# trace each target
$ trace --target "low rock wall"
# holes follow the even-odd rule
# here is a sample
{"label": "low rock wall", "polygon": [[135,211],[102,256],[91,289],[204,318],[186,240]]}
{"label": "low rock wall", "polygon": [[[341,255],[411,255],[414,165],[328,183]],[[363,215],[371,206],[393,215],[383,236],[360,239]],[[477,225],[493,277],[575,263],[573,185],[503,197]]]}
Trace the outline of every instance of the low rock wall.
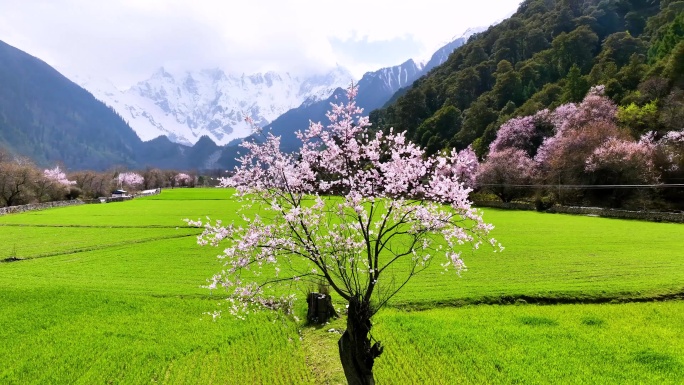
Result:
{"label": "low rock wall", "polygon": [[4,207],[0,208],[0,215],[4,215],[14,213],[20,213],[30,211],[40,210],[57,207],[61,207],[84,204],[84,202],[80,200],[70,200],[68,201],[59,201],[40,203],[15,206]]}
{"label": "low rock wall", "polygon": [[[622,210],[593,207],[567,206],[562,206],[556,205],[542,212],[568,214],[597,216],[610,218],[629,219],[633,219],[660,222],[667,222],[684,223],[684,213],[678,212],[637,211]],[[518,202],[511,202],[507,203],[494,201],[479,201],[474,202],[475,206],[519,210],[535,210],[535,205],[530,203]]]}
{"label": "low rock wall", "polygon": [[[58,201],[15,206],[4,207],[0,208],[0,215],[15,213],[20,213],[30,211],[40,210],[57,207],[61,207],[84,204],[95,204],[117,202],[121,202],[133,199],[135,196],[126,196],[124,197],[106,197],[84,200],[80,200]],[[157,193],[148,193],[140,196],[156,195],[160,193],[160,189]]]}

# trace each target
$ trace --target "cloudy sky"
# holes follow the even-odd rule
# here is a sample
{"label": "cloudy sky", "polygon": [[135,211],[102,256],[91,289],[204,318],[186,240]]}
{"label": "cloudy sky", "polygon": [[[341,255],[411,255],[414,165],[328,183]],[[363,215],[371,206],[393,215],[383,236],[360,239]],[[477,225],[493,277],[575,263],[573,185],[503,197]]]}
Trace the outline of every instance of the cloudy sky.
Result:
{"label": "cloudy sky", "polygon": [[335,2],[323,0],[257,0],[235,1],[170,0],[0,0],[0,40],[40,58],[68,76],[78,75],[107,78],[122,89],[148,77],[161,65],[173,72],[218,67],[230,73],[252,73],[270,70],[297,73],[326,70],[338,64],[348,68],[358,78],[365,72],[400,63],[409,58],[425,59],[434,51],[470,27],[486,26],[513,13],[519,4],[519,0],[477,0],[473,1],[423,0],[410,2],[394,0],[348,0]]}

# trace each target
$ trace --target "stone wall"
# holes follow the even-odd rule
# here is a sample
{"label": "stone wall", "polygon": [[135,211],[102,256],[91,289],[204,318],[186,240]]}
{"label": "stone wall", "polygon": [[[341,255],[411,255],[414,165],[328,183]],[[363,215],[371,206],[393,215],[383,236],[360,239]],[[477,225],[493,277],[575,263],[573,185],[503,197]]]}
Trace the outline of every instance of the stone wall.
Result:
{"label": "stone wall", "polygon": [[[16,206],[4,207],[0,208],[0,215],[15,213],[20,213],[29,211],[40,210],[57,207],[61,207],[84,204],[95,204],[117,202],[121,202],[133,199],[135,196],[126,196],[124,197],[107,197],[85,200],[58,201],[41,203]],[[148,193],[140,196],[158,195],[162,191],[158,189],[156,193]]]}
{"label": "stone wall", "polygon": [[[660,222],[667,222],[684,223],[684,213],[680,212],[635,211],[610,209],[594,207],[562,206],[556,205],[543,212],[552,213],[597,216],[610,218],[629,219],[633,219]],[[494,201],[478,201],[473,204],[479,207],[488,207],[505,209],[524,210],[535,210],[535,204],[519,202],[514,202],[506,203]]]}
{"label": "stone wall", "polygon": [[15,206],[4,207],[0,208],[0,215],[15,213],[20,213],[29,211],[40,210],[57,207],[61,207],[84,204],[84,202],[80,200],[71,200],[67,201],[58,201],[41,203]]}
{"label": "stone wall", "polygon": [[486,207],[506,209],[513,210],[535,210],[534,204],[521,202],[510,202],[506,203],[499,201],[475,201],[473,205],[480,207]]}

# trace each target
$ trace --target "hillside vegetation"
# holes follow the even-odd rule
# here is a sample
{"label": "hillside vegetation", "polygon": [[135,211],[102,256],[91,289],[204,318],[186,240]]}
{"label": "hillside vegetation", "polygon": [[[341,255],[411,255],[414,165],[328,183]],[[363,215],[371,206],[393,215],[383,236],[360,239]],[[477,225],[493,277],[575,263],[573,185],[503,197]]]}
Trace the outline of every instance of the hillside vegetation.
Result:
{"label": "hillside vegetation", "polygon": [[471,38],[468,43],[455,51],[444,64],[436,68],[396,96],[396,100],[385,108],[371,113],[371,121],[382,130],[391,127],[408,131],[409,137],[432,153],[451,146],[461,150],[471,144],[478,155],[485,156],[501,124],[514,117],[532,115],[545,108],[554,108],[564,103],[580,102],[592,85],[605,85],[606,95],[624,109],[620,123],[630,130],[635,139],[647,131],[664,132],[681,129],[684,113],[684,1],[656,0],[526,0],[512,17]]}

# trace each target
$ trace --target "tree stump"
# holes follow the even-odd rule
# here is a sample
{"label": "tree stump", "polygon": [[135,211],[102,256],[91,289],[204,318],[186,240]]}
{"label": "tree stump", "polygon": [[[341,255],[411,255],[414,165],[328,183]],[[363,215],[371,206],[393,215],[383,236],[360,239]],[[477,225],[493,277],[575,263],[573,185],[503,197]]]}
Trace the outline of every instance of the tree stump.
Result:
{"label": "tree stump", "polygon": [[315,293],[309,293],[307,297],[308,308],[307,315],[307,321],[311,324],[323,324],[329,321],[330,318],[338,316],[332,304],[331,297],[327,294]]}

